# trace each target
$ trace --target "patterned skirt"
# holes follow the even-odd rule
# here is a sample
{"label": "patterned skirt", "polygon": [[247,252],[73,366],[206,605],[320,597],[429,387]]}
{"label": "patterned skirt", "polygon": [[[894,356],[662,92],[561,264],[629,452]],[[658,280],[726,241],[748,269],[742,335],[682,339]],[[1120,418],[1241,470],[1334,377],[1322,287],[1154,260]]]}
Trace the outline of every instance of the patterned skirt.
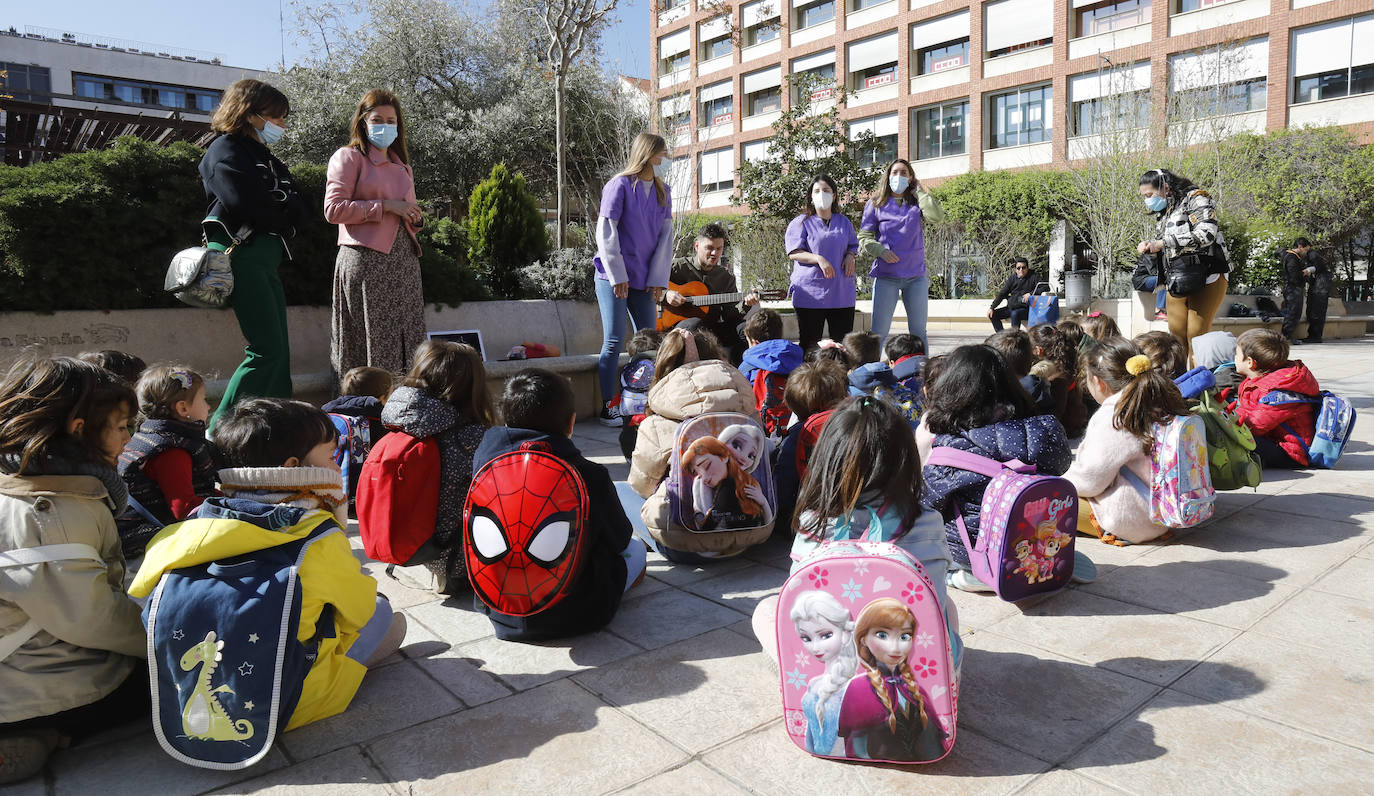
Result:
{"label": "patterned skirt", "polygon": [[390,252],[385,254],[366,247],[340,246],[334,275],[331,341],[331,362],[339,378],[353,367],[366,366],[378,367],[402,375],[409,369],[415,348],[425,340],[426,332],[420,267],[414,244],[404,228],[399,228]]}

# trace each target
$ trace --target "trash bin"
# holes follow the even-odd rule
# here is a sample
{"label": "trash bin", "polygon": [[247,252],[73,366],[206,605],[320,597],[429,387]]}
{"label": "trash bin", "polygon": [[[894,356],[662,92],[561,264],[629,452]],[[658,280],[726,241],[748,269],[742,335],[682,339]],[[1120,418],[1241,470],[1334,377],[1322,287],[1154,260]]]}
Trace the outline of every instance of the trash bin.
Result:
{"label": "trash bin", "polygon": [[1094,272],[1090,269],[1067,270],[1063,274],[1065,296],[1064,307],[1067,311],[1077,312],[1087,308],[1091,301],[1091,285]]}

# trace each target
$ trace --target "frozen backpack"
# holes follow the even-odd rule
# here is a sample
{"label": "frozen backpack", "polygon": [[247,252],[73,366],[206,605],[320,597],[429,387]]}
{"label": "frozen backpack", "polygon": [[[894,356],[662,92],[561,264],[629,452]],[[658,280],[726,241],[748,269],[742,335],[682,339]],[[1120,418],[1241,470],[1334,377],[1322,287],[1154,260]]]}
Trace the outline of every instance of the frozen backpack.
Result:
{"label": "frozen backpack", "polygon": [[463,548],[468,576],[477,596],[493,610],[506,615],[522,617],[537,613],[563,600],[576,582],[593,541],[589,523],[589,499],[584,480],[571,464],[553,454],[548,442],[524,442],[519,449],[495,456],[475,473],[464,505]]}
{"label": "frozen backpack", "polygon": [[956,522],[969,554],[973,575],[1007,601],[1016,601],[1061,589],[1069,584],[1073,569],[1074,546],[1078,517],[1078,495],[1072,483],[1061,477],[1036,474],[1036,467],[1016,460],[1003,463],[966,451],[943,446],[934,448],[926,464],[951,467],[988,476],[991,480],[986,487],[981,505],[980,532],[976,542],[971,541],[961,513],[956,512]]}
{"label": "frozen backpack", "polygon": [[1149,504],[1151,522],[1170,528],[1179,529],[1193,527],[1210,518],[1214,511],[1215,492],[1212,485],[1207,456],[1208,452],[1205,428],[1202,419],[1194,415],[1174,417],[1167,422],[1153,424],[1151,464],[1152,483],[1147,486],[1129,467],[1122,467],[1120,472]]}
{"label": "frozen backpack", "polygon": [[[309,532],[292,542],[217,561],[169,571],[163,575],[143,610],[151,684],[153,730],[161,747],[173,758],[188,765],[219,770],[238,770],[254,765],[269,753],[276,736],[288,725],[318,651],[319,640],[336,633],[330,608],[317,620],[315,637],[305,642],[298,640],[302,594],[297,575],[310,547],[324,537],[343,533],[328,511],[306,513],[301,523]],[[190,519],[180,527],[196,523],[224,523],[223,519]],[[249,531],[257,526],[237,520]]]}
{"label": "frozen backpack", "polygon": [[338,443],[334,455],[334,463],[340,467],[344,489],[350,501],[355,500],[362,467],[372,447],[373,442],[369,417],[330,413],[329,417],[333,423],[338,433]]}
{"label": "frozen backpack", "polygon": [[[1286,390],[1274,390],[1262,397],[1261,403],[1272,405],[1291,403],[1307,403],[1315,405],[1315,433],[1312,443],[1306,446],[1310,466],[1328,469],[1333,468],[1340,457],[1353,430],[1357,412],[1348,400],[1329,391],[1321,391],[1316,397]],[[1301,436],[1285,423],[1281,426],[1296,438],[1302,440]]]}
{"label": "frozen backpack", "polygon": [[674,522],[693,532],[709,533],[770,528],[777,513],[775,482],[770,468],[771,446],[765,431],[756,420],[744,414],[732,412],[713,412],[686,419],[679,423],[670,459],[667,486],[670,516]]}
{"label": "frozen backpack", "polygon": [[[850,760],[924,764],[941,759],[952,749],[956,736],[958,689],[952,644],[942,607],[926,570],[910,553],[892,544],[859,540],[826,542],[804,559],[783,585],[778,598],[776,626],[785,730],[798,747],[816,756]],[[879,626],[898,631],[895,640],[904,660],[890,668],[878,662],[870,645]]]}
{"label": "frozen backpack", "polygon": [[655,357],[645,354],[641,354],[631,358],[619,373],[620,387],[619,414],[626,419],[645,414],[648,400],[648,392],[653,380],[655,369]]}
{"label": "frozen backpack", "polygon": [[784,399],[787,375],[761,369],[754,371],[752,385],[758,411],[763,421],[763,428],[770,437],[776,439],[785,434],[792,414]]}
{"label": "frozen backpack", "polygon": [[424,562],[414,558],[434,535],[437,523],[440,482],[440,450],[434,437],[418,438],[400,431],[391,431],[372,448],[362,467],[356,500],[356,514],[365,552],[372,559],[390,564],[416,564]]}
{"label": "frozen backpack", "polygon": [[1262,465],[1256,450],[1256,443],[1251,430],[1225,409],[1212,390],[1205,390],[1199,396],[1198,402],[1190,411],[1203,421],[1206,436],[1208,468],[1214,489],[1221,491],[1258,486],[1262,479]]}

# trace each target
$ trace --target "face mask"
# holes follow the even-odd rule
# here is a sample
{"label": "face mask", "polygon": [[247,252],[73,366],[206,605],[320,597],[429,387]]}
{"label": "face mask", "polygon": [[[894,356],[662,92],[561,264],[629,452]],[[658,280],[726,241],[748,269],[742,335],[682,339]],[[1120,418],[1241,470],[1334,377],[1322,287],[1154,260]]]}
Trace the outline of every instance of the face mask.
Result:
{"label": "face mask", "polygon": [[1164,197],[1157,195],[1144,199],[1145,205],[1150,212],[1162,212],[1166,207],[1167,203]]}
{"label": "face mask", "polygon": [[826,190],[813,195],[813,203],[817,209],[831,209],[833,203],[834,195]]}
{"label": "face mask", "polygon": [[368,123],[368,140],[375,146],[381,149],[387,149],[396,139],[398,135],[398,128],[396,124]]}
{"label": "face mask", "polygon": [[905,193],[910,184],[909,178],[903,175],[892,175],[889,179],[889,186],[894,193],[901,194]]}
{"label": "face mask", "polygon": [[278,142],[285,133],[285,129],[275,124],[264,117],[259,117],[263,119],[264,127],[259,132],[259,137],[264,144],[269,146]]}
{"label": "face mask", "polygon": [[671,165],[667,160],[653,166],[654,175],[661,180],[665,180],[668,178]]}

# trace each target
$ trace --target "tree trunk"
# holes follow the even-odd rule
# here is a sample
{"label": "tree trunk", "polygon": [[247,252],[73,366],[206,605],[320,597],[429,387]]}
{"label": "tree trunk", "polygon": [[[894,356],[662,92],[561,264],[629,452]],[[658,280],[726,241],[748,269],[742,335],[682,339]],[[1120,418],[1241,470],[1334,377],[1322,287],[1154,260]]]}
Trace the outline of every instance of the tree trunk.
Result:
{"label": "tree trunk", "polygon": [[556,138],[555,142],[556,154],[556,201],[555,248],[560,249],[565,247],[566,216],[565,197],[566,136],[565,125],[565,69],[560,68],[555,70],[555,116]]}

